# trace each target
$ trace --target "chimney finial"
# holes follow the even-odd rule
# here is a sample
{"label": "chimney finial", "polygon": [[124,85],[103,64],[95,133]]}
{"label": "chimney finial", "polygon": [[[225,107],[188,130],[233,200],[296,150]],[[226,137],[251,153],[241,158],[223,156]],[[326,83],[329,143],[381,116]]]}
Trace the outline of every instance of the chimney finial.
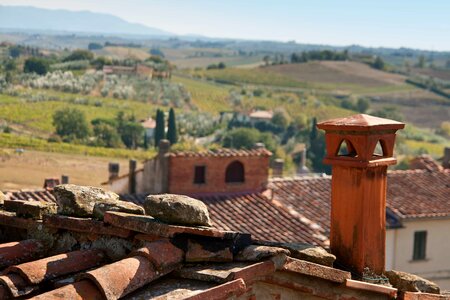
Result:
{"label": "chimney finial", "polygon": [[325,130],[326,148],[327,154],[323,162],[332,165],[331,218],[330,247],[332,252],[337,258],[337,262],[352,271],[361,275],[366,267],[376,274],[383,274],[385,264],[386,200],[387,167],[396,163],[393,152],[397,130],[405,127],[403,123],[362,114],[346,118],[334,119],[317,124],[317,128]]}

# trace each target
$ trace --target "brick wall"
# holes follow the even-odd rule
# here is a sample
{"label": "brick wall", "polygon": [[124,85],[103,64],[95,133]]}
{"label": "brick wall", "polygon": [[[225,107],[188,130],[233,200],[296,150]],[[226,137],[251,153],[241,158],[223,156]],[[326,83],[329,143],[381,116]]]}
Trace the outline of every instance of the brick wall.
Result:
{"label": "brick wall", "polygon": [[[169,158],[169,193],[188,194],[218,193],[227,192],[238,192],[259,191],[265,189],[268,183],[269,161],[269,156],[238,156],[222,157],[214,156],[198,157],[176,156]],[[236,160],[240,162],[244,165],[245,179],[244,183],[225,183],[225,177],[226,169],[228,165]],[[194,174],[196,166],[205,166],[205,184],[194,184]]]}

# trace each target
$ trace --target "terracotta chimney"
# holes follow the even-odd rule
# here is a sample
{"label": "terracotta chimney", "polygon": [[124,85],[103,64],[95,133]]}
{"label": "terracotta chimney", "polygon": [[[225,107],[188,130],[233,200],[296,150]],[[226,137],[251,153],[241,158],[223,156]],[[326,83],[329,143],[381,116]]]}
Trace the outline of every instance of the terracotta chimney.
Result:
{"label": "terracotta chimney", "polygon": [[277,159],[275,159],[272,165],[272,173],[273,177],[282,177],[283,173],[284,165],[284,160],[279,158]]}
{"label": "terracotta chimney", "polygon": [[[387,166],[396,164],[396,160],[393,156],[393,152],[397,130],[405,127],[403,123],[362,114],[345,118],[335,119],[319,123],[316,127],[325,130],[326,146],[327,154],[323,162],[332,165],[331,218],[330,249],[337,258],[337,263],[348,269],[361,275],[366,267],[377,274],[383,273],[385,264],[386,206],[386,194]],[[375,154],[377,143],[381,145],[382,153]],[[345,144],[347,148],[347,153],[341,154],[340,150]]]}
{"label": "terracotta chimney", "polygon": [[109,180],[111,180],[117,178],[119,174],[119,171],[120,167],[118,163],[111,162],[108,164]]}
{"label": "terracotta chimney", "polygon": [[442,165],[444,169],[450,169],[450,147],[445,147],[444,152],[443,160]]}
{"label": "terracotta chimney", "polygon": [[137,161],[132,159],[130,160],[129,161],[129,178],[128,176],[129,181],[128,185],[129,193],[132,194],[136,193],[136,175]]}

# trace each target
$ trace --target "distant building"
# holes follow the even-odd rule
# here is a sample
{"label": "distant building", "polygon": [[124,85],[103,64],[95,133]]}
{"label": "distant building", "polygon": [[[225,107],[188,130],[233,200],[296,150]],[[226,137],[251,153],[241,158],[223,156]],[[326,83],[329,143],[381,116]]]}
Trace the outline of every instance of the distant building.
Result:
{"label": "distant building", "polygon": [[146,120],[141,121],[140,125],[141,124],[145,131],[145,134],[148,140],[154,137],[154,133],[156,126],[156,121],[151,117]]}
{"label": "distant building", "polygon": [[269,122],[271,121],[273,116],[273,112],[272,111],[260,110],[255,110],[248,115],[250,123],[254,124],[253,125],[258,122]]}

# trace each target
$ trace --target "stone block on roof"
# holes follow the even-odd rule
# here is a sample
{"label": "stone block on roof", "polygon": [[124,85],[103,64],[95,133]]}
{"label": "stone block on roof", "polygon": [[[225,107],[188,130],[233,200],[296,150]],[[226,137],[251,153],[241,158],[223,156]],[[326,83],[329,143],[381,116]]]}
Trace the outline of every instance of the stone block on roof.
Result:
{"label": "stone block on roof", "polygon": [[396,288],[400,291],[411,292],[420,292],[436,294],[440,294],[440,289],[438,285],[430,281],[419,276],[399,271],[392,270],[385,273],[388,278],[390,283]]}
{"label": "stone block on roof", "polygon": [[57,212],[57,205],[54,203],[38,201],[25,201],[22,205],[18,206],[17,211],[17,216],[21,217],[30,218],[38,220],[42,219],[44,215],[51,214],[56,214]]}
{"label": "stone block on roof", "polygon": [[191,226],[212,226],[207,207],[202,201],[184,195],[164,194],[159,195],[148,195],[144,203],[144,207],[147,214],[152,216],[157,219],[170,224],[175,224]]}
{"label": "stone block on roof", "polygon": [[142,207],[131,202],[118,200],[117,201],[111,202],[99,202],[95,203],[93,210],[93,216],[99,220],[103,220],[104,214],[107,211],[123,212],[128,213],[140,215],[144,215],[145,213],[144,209]]}
{"label": "stone block on roof", "polygon": [[279,255],[281,254],[290,255],[290,251],[286,249],[280,247],[276,247],[257,245],[250,245],[238,253],[238,255],[234,258],[238,261],[257,261]]}
{"label": "stone block on roof", "polygon": [[299,243],[284,243],[279,246],[290,250],[291,254],[290,256],[292,257],[330,267],[332,267],[335,260],[336,260],[336,256],[328,252],[321,247],[315,246],[309,244]]}
{"label": "stone block on roof", "polygon": [[79,186],[71,184],[67,184],[63,185],[59,185],[54,188],[53,193],[56,199],[58,206],[58,213],[71,216],[80,217],[92,217],[94,207],[97,202],[114,202],[119,200],[119,196],[115,193],[101,189],[101,188],[85,186]]}

